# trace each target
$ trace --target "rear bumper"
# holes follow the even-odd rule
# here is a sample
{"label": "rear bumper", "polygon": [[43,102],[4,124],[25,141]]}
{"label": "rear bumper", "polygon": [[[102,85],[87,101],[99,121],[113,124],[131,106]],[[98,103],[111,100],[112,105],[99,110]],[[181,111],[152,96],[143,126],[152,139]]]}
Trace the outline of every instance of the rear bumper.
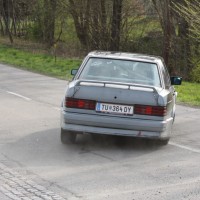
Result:
{"label": "rear bumper", "polygon": [[78,132],[81,133],[91,133],[102,134],[113,135],[130,136],[134,137],[157,138],[165,139],[170,137],[173,119],[172,117],[168,118],[168,119],[163,121],[153,120],[135,119],[103,116],[99,116],[86,114],[74,113],[69,112],[61,111],[61,128],[65,130]]}

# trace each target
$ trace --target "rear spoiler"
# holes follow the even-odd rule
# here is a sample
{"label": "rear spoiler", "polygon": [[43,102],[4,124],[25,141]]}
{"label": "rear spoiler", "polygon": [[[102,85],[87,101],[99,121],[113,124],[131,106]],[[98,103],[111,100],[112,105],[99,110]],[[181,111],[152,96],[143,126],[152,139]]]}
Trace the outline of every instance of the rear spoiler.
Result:
{"label": "rear spoiler", "polygon": [[77,80],[75,84],[75,86],[91,86],[106,87],[119,88],[123,89],[127,89],[131,90],[135,89],[135,87],[139,89],[140,88],[145,91],[145,90],[148,91],[152,91],[156,94],[158,95],[158,90],[157,92],[156,87],[147,85],[134,84],[128,83],[115,82],[103,81],[84,80]]}

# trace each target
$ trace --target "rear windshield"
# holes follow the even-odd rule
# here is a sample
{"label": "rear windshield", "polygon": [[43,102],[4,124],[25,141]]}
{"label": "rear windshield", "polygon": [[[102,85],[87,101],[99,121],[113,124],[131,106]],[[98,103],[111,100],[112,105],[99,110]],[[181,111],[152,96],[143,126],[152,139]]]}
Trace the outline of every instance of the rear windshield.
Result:
{"label": "rear windshield", "polygon": [[160,81],[160,79],[157,65],[154,63],[150,63],[134,61],[126,60],[109,59],[105,58],[90,58],[84,67],[79,78],[82,79],[90,80],[111,81],[115,82],[132,83],[141,84],[160,87],[161,86]]}

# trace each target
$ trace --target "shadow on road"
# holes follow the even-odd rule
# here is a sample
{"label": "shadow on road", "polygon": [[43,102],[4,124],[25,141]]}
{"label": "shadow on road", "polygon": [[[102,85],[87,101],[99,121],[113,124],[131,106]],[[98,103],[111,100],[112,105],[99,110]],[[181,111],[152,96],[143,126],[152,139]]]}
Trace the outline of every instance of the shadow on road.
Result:
{"label": "shadow on road", "polygon": [[158,143],[154,140],[143,139],[130,137],[115,136],[105,135],[88,134],[84,134],[82,135],[78,135],[78,137],[75,145],[93,146],[93,147],[96,146],[96,147],[105,149],[106,148],[107,150],[112,149],[116,149],[116,150],[120,149],[129,150],[152,150],[159,149],[160,147]]}
{"label": "shadow on road", "polygon": [[106,161],[122,161],[125,159],[130,159],[143,156],[147,156],[150,152],[151,153],[162,150],[169,147],[160,146],[154,142],[150,140],[139,139],[128,137],[111,136],[103,135],[94,135],[90,134],[78,135],[76,144],[62,144],[60,140],[60,129],[52,129],[39,132],[33,133],[19,139],[10,143],[6,144],[0,148],[9,157],[22,163],[39,166],[42,165],[65,165],[71,163],[72,165],[76,164],[80,162],[87,164],[88,160],[96,162]]}

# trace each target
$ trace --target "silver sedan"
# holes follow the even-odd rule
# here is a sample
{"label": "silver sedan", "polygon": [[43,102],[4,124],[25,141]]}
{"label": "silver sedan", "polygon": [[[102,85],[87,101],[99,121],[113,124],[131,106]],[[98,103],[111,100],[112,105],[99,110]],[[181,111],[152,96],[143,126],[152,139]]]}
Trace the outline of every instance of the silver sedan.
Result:
{"label": "silver sedan", "polygon": [[155,139],[159,140],[163,144],[167,144],[170,137],[175,116],[175,105],[177,93],[172,85],[181,85],[182,77],[170,77],[166,67],[162,58],[158,57],[139,54],[115,52],[102,52],[96,51],[88,54],[81,65],[78,70],[71,70],[74,77],[68,86],[62,103],[61,116],[61,141],[64,143],[74,143],[77,134],[81,133],[102,134],[126,136]]}

